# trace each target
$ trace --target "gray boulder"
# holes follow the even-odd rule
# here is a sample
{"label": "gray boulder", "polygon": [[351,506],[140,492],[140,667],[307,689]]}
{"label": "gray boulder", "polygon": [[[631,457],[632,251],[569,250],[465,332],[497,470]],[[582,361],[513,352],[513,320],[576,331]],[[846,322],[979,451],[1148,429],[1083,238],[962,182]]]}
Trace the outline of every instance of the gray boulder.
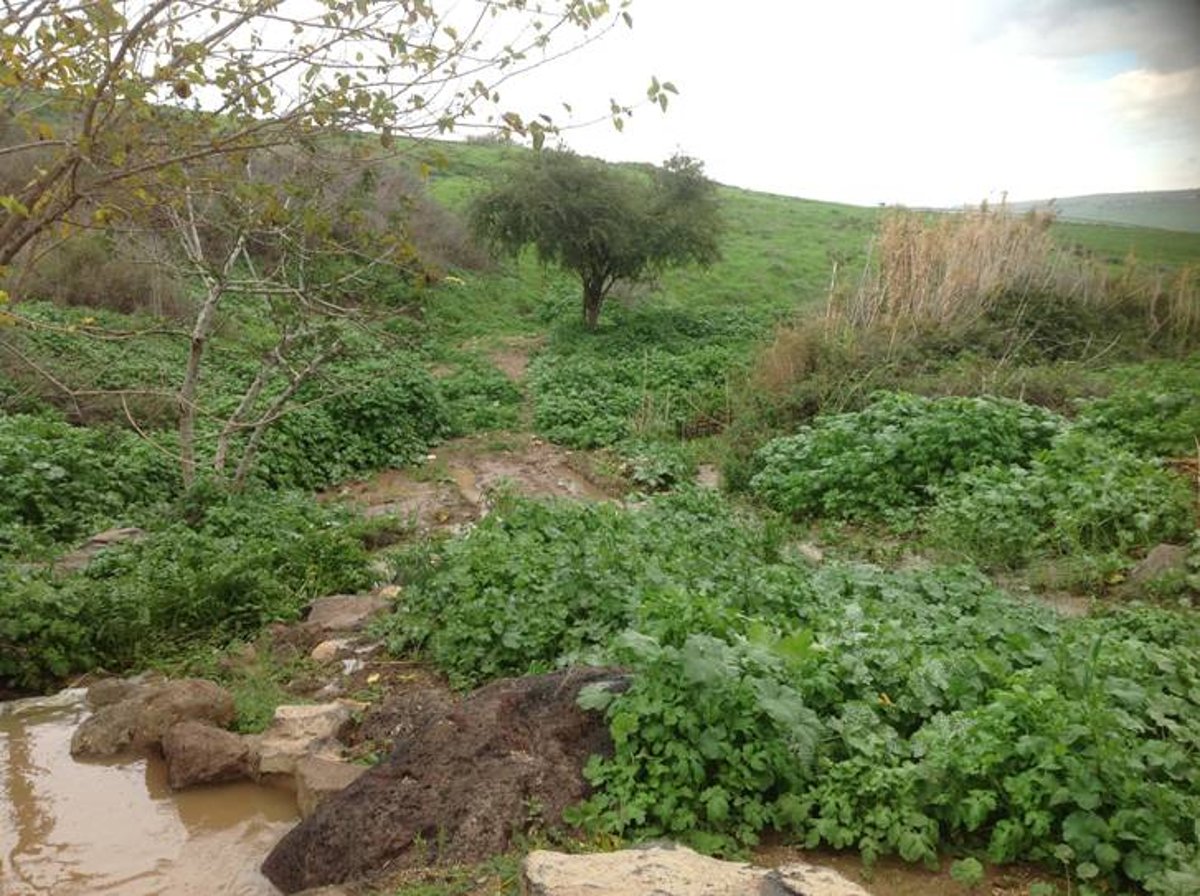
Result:
{"label": "gray boulder", "polygon": [[177,723],[190,720],[204,721],[218,727],[227,727],[234,718],[234,702],[230,692],[211,682],[199,678],[145,682],[123,698],[100,708],[77,728],[72,738],[70,752],[75,757],[99,757],[112,756],[128,750],[143,749],[160,745],[168,730]]}

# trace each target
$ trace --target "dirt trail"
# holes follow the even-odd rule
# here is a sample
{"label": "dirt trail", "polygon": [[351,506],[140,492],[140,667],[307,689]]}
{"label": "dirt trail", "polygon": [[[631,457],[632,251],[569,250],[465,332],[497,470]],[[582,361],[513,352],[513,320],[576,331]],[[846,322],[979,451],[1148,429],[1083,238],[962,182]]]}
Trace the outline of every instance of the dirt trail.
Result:
{"label": "dirt trail", "polygon": [[436,448],[423,465],[383,471],[365,479],[347,483],[322,495],[324,499],[346,501],[358,507],[368,518],[391,514],[411,521],[419,531],[454,529],[476,521],[488,512],[490,494],[505,487],[520,495],[534,497],[562,497],[586,500],[603,500],[614,497],[586,475],[583,456],[549,444],[528,433],[506,435],[501,442],[496,435],[474,436],[448,442]]}

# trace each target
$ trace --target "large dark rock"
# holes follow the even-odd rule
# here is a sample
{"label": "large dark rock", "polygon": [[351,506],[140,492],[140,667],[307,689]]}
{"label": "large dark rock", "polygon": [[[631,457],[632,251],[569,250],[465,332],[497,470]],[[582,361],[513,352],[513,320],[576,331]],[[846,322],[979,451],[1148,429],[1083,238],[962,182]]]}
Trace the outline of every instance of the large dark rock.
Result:
{"label": "large dark rock", "polygon": [[603,717],[582,711],[575,704],[581,686],[606,681],[623,686],[621,673],[603,669],[574,669],[551,674],[496,681],[399,736],[389,757],[337,794],[331,796],[279,843],[262,866],[267,877],[285,893],[367,877],[387,867],[389,871],[433,861],[470,862],[507,850],[514,835],[533,825],[548,829],[560,825],[563,810],[587,795],[582,769],[589,756],[612,750]]}

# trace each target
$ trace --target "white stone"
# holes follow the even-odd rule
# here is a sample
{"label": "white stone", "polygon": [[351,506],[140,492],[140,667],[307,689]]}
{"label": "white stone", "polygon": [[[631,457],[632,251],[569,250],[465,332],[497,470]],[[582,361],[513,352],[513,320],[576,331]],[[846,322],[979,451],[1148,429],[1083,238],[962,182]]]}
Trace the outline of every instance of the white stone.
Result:
{"label": "white stone", "polygon": [[867,891],[830,869],[807,865],[793,865],[774,870],[709,858],[683,846],[659,844],[607,853],[573,855],[540,850],[530,853],[523,865],[525,893],[532,896],[724,896],[871,896]]}
{"label": "white stone", "polygon": [[329,703],[309,705],[286,705],[277,707],[271,725],[260,736],[258,744],[260,774],[293,774],[297,761],[308,756],[320,756],[337,759],[339,751],[336,741],[337,732],[349,718],[355,703],[340,700]]}

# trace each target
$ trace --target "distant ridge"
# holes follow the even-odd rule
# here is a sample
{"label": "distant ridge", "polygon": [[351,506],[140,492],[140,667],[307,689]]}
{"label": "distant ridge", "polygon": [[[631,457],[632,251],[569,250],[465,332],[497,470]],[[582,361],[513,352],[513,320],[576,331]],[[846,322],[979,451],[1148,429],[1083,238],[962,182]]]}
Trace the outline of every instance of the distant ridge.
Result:
{"label": "distant ridge", "polygon": [[1049,200],[1041,200],[1007,203],[1010,210],[1021,213],[1034,209],[1042,210],[1053,209],[1060,221],[1145,227],[1200,233],[1200,187],[1186,190],[1097,194]]}

